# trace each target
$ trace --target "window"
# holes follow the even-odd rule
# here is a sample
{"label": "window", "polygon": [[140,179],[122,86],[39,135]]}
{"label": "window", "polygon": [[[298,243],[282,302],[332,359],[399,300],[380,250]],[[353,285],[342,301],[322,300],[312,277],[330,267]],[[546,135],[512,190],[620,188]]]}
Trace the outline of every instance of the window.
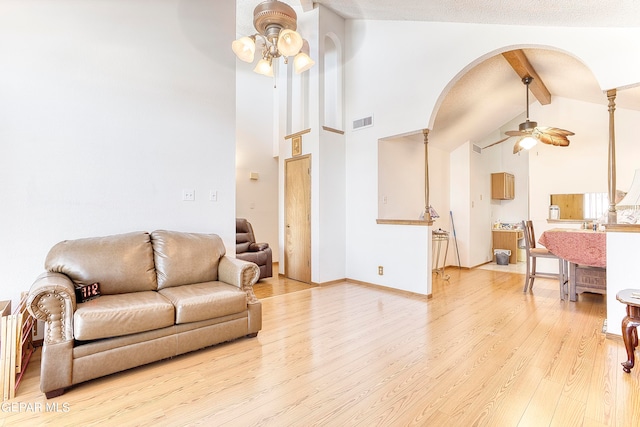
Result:
{"label": "window", "polygon": [[584,193],[584,219],[598,219],[604,216],[608,210],[609,201],[607,193]]}

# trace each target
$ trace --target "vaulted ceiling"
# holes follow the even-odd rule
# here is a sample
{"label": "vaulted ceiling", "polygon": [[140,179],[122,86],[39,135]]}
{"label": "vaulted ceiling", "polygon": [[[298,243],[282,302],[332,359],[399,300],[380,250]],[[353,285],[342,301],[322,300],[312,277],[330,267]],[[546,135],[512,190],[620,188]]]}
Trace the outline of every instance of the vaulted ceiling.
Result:
{"label": "vaulted ceiling", "polygon": [[[535,75],[534,82],[544,85],[545,90],[543,94],[536,94],[537,88],[531,83],[530,104],[537,101],[544,105],[552,103],[555,96],[603,105],[603,114],[607,114],[607,96],[599,86],[593,74],[582,62],[571,56],[561,52],[543,49],[523,49],[517,52],[530,66],[526,69],[520,69],[504,57],[509,55],[495,55],[471,69],[456,82],[443,101],[438,110],[429,140],[441,148],[450,150],[467,141],[477,142],[526,111],[526,88],[521,79],[523,74]],[[640,109],[640,89],[635,97],[627,97],[626,101],[616,100],[617,104],[621,107]],[[544,126],[564,127],[561,123],[540,124]]]}
{"label": "vaulted ceiling", "polygon": [[[525,112],[525,88],[521,80],[523,72],[535,71],[537,77],[531,85],[530,103],[536,102],[536,95],[541,96],[540,103],[548,103],[554,96],[607,105],[606,88],[600,88],[592,72],[579,60],[561,52],[543,49],[525,49],[510,55],[497,55],[472,68],[453,85],[439,107],[429,140],[434,145],[449,151],[464,141],[479,141],[504,124]],[[539,0],[535,2],[520,0],[510,1],[505,9],[504,2],[495,0],[442,0],[436,1],[410,0],[284,0],[289,4],[302,6],[303,10],[310,10],[316,4],[321,4],[348,19],[401,20],[444,22],[578,27],[640,27],[640,8],[634,1],[604,0]],[[261,0],[238,0],[238,28],[247,28],[246,33],[251,32],[251,19],[254,8]],[[640,110],[640,86],[618,92],[616,103],[618,107]],[[538,84],[542,84],[548,91],[547,95],[540,95]]]}
{"label": "vaulted ceiling", "polygon": [[[298,0],[306,10],[316,4],[321,4],[348,19],[396,20],[498,24],[545,26],[606,27],[640,27],[640,15],[637,3],[633,1],[607,0],[513,0],[508,2],[497,0],[315,0]],[[291,4],[299,3],[292,0]]]}

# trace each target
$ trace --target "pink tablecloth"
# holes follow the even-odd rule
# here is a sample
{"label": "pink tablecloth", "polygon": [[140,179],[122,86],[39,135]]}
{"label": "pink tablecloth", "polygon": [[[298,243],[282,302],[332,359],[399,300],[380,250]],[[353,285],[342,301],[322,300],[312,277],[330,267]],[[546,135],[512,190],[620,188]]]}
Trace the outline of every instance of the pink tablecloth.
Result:
{"label": "pink tablecloth", "polygon": [[542,233],[538,241],[541,244],[554,254],[559,257],[576,264],[598,267],[606,267],[606,233],[602,232],[595,232],[590,230],[570,229],[552,229]]}

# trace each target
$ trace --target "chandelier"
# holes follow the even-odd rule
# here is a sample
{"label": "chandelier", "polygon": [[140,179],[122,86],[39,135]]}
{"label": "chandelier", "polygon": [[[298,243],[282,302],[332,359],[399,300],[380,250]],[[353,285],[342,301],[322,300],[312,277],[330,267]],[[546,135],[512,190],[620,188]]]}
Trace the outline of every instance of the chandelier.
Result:
{"label": "chandelier", "polygon": [[258,4],[254,10],[253,24],[258,33],[250,36],[244,36],[232,42],[232,48],[237,57],[241,60],[250,63],[253,63],[257,44],[262,48],[262,57],[254,68],[254,72],[267,76],[273,77],[273,60],[281,57],[285,58],[283,63],[287,64],[290,57],[293,57],[294,71],[299,74],[311,68],[315,63],[309,56],[309,44],[297,31],[297,16],[294,10],[288,5],[277,0],[267,0]]}

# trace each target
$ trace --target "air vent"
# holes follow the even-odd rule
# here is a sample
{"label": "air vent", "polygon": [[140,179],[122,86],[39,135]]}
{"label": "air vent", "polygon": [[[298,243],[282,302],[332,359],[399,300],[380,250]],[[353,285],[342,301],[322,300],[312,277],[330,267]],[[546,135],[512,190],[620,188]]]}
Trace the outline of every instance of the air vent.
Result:
{"label": "air vent", "polygon": [[369,116],[356,120],[353,121],[353,130],[358,130],[364,128],[373,126],[373,116]]}
{"label": "air vent", "polygon": [[482,150],[483,149],[479,146],[475,144],[473,144],[473,151],[479,154],[481,154]]}

